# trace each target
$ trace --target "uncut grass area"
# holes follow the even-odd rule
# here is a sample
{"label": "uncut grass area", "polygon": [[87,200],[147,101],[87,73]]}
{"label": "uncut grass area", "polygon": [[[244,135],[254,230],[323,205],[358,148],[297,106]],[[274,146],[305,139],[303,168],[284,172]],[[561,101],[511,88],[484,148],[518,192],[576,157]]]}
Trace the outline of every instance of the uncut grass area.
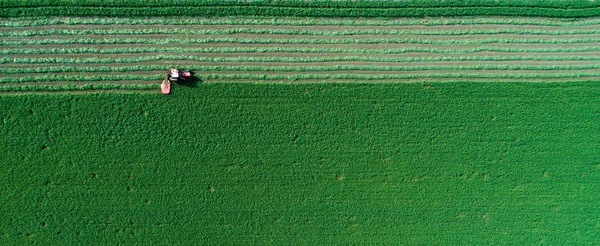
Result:
{"label": "uncut grass area", "polygon": [[146,93],[30,94],[0,94],[0,245],[44,244],[48,245],[101,243],[106,244],[283,244],[315,245],[378,243],[382,244],[435,245],[539,244],[560,245],[593,244],[600,234],[600,159],[600,84],[583,82],[561,83],[462,83],[347,84],[230,84],[204,83],[192,88],[175,85],[170,96]]}

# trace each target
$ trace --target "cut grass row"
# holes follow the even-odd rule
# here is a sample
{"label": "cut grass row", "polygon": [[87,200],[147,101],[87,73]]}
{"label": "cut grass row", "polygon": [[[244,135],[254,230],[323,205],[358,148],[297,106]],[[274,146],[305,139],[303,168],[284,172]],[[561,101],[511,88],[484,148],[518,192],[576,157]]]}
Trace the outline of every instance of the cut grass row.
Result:
{"label": "cut grass row", "polygon": [[[271,81],[320,80],[336,79],[343,80],[364,80],[366,81],[379,80],[383,81],[393,79],[419,79],[423,78],[440,79],[449,79],[453,78],[458,79],[556,79],[573,78],[600,77],[600,72],[538,73],[523,73],[519,74],[509,73],[458,73],[397,74],[296,74],[292,75],[278,74],[218,74],[212,73],[202,74],[202,79],[237,80]],[[72,82],[95,81],[115,81],[134,80],[159,81],[163,79],[165,75],[161,74],[145,75],[132,74],[104,75],[55,75],[8,77],[0,78],[0,83],[46,82]]]}
{"label": "cut grass row", "polygon": [[90,57],[67,58],[63,57],[0,57],[0,64],[12,63],[23,64],[53,63],[82,64],[96,63],[97,64],[120,63],[129,63],[150,62],[163,60],[211,62],[275,62],[298,63],[328,62],[347,61],[380,62],[428,62],[451,61],[593,61],[600,60],[600,57],[594,56],[524,56],[520,55],[510,56],[435,56],[413,57],[383,57],[361,56],[306,56],[298,57],[282,56],[260,57],[247,56],[227,57],[214,57],[202,56],[180,55],[161,55],[128,57],[110,57],[106,58]]}
{"label": "cut grass row", "polygon": [[[450,30],[442,28],[430,30],[386,30],[381,28],[340,30],[257,28],[202,29],[198,28],[133,28],[129,26],[121,28],[99,29],[78,26],[72,29],[34,29],[22,31],[0,31],[0,36],[15,37],[8,40],[0,40],[0,54],[23,56],[21,57],[0,57],[0,64],[14,63],[27,64],[45,63],[98,64],[85,66],[33,66],[25,68],[20,65],[0,68],[0,74],[5,74],[0,83],[45,82],[122,81],[128,80],[145,81],[158,81],[163,79],[163,74],[153,71],[164,71],[173,65],[152,65],[116,66],[108,63],[131,63],[164,60],[179,60],[217,62],[294,62],[361,61],[388,62],[483,61],[515,61],[520,60],[543,61],[594,61],[600,58],[592,56],[555,54],[534,55],[522,54],[494,56],[446,56],[437,54],[456,54],[460,55],[483,52],[528,53],[562,53],[600,51],[600,38],[593,36],[580,36],[570,39],[568,35],[581,34],[600,34],[598,29],[586,29],[540,30],[533,28],[477,28],[462,30]],[[235,64],[231,66],[214,66],[218,64],[207,66],[181,66],[180,68],[212,73],[202,74],[202,79],[223,81],[232,80],[265,81],[340,80],[355,80],[378,81],[409,79],[550,79],[600,77],[596,71],[584,71],[591,69],[600,69],[600,65],[591,64],[558,65],[484,64],[471,65],[419,64],[415,66],[390,64],[350,65],[294,66],[287,64],[282,66]],[[192,35],[231,34],[235,33],[301,35],[308,36],[297,38],[246,38],[222,38],[218,37],[196,38]],[[47,35],[120,35],[171,34],[182,35],[174,38],[122,38],[70,37],[61,40]],[[485,34],[499,35],[504,33],[523,34],[543,34],[552,35],[560,38],[532,38],[496,37],[469,39],[460,35]],[[368,46],[318,46],[322,44],[382,44],[386,43],[411,44],[451,45],[457,46],[439,46],[411,47],[416,45],[395,45],[372,49]],[[33,55],[86,54],[123,54],[129,57],[84,57],[80,58],[50,57],[27,57]],[[206,44],[210,43],[239,44],[299,44],[295,45],[265,47],[261,45],[236,45],[244,47],[205,47],[179,44]],[[351,35],[441,35],[446,37],[403,38],[399,37],[365,38],[361,39]],[[240,54],[233,54],[239,57],[204,57],[201,53],[249,53],[245,58]],[[414,52],[430,54],[406,54],[410,57],[373,57],[374,54],[401,54]],[[51,48],[15,48],[6,46],[58,45]],[[545,46],[536,45],[499,47],[498,43],[505,44],[549,44]],[[400,74],[387,73],[382,74],[377,71],[413,71],[417,74],[404,73]],[[273,56],[265,57],[263,53],[296,53],[305,57],[295,57],[289,54],[266,54]],[[551,44],[570,44],[584,43],[575,47],[565,47]],[[476,74],[474,70],[496,70],[487,74]],[[12,74],[31,74],[21,78],[6,77]],[[524,70],[518,73],[503,74],[497,70],[513,71]],[[324,56],[302,55],[306,53],[318,54],[329,53]],[[338,74],[334,72],[357,71],[354,73]],[[156,53],[142,56],[133,56],[141,53]],[[50,75],[36,76],[44,73],[59,73]],[[537,74],[524,71],[545,71]],[[112,49],[110,44],[122,44]],[[119,20],[119,18],[101,19],[97,20]],[[430,71],[434,74],[427,74],[418,71]],[[73,18],[80,21],[86,18]],[[243,21],[252,18],[239,18]]]}
{"label": "cut grass row", "polygon": [[78,38],[56,39],[30,39],[8,40],[0,40],[0,46],[37,45],[89,44],[197,44],[220,43],[245,44],[381,44],[385,43],[396,44],[424,44],[449,45],[496,44],[494,43],[509,44],[564,44],[587,43],[600,43],[600,38],[537,38],[500,38],[496,37],[492,38],[456,39],[433,39],[411,38],[355,38],[333,39],[311,38],[219,38],[210,37],[212,38]]}
{"label": "cut grass row", "polygon": [[7,27],[30,27],[50,25],[240,25],[307,26],[319,25],[338,26],[401,26],[422,25],[429,26],[452,25],[524,25],[547,26],[562,26],[566,27],[577,26],[585,26],[600,25],[600,19],[565,19],[561,20],[530,18],[482,18],[478,17],[474,18],[420,19],[366,19],[344,18],[300,18],[296,17],[280,18],[242,18],[238,17],[222,18],[168,18],[170,17],[149,19],[147,18],[117,18],[83,17],[64,17],[56,18],[36,17],[24,18],[0,19],[0,26]]}
{"label": "cut grass row", "polygon": [[155,90],[160,88],[160,84],[109,84],[92,83],[83,85],[73,84],[66,84],[46,85],[48,84],[40,85],[6,85],[0,86],[0,92],[20,92],[43,91],[76,91],[99,90],[133,90],[137,91],[142,90]]}
{"label": "cut grass row", "polygon": [[257,53],[278,52],[301,53],[344,53],[367,54],[399,54],[413,52],[451,54],[467,54],[487,51],[488,52],[527,53],[559,53],[600,51],[600,46],[566,47],[542,47],[538,48],[528,47],[511,47],[479,46],[481,47],[459,49],[451,48],[408,47],[387,49],[366,49],[344,48],[313,48],[291,47],[211,47],[207,48],[199,47],[137,47],[115,48],[80,47],[76,48],[30,48],[8,49],[0,49],[0,54],[4,55],[15,54],[76,54],[89,53],[110,54],[133,53],[161,53],[165,52],[172,53]]}
{"label": "cut grass row", "polygon": [[193,35],[214,35],[237,34],[263,34],[296,35],[331,36],[354,35],[449,35],[481,35],[504,34],[537,35],[573,35],[600,34],[600,29],[564,29],[556,30],[534,29],[504,28],[455,29],[457,30],[439,29],[432,30],[414,29],[366,29],[344,30],[327,30],[293,29],[261,28],[238,28],[216,29],[163,28],[114,28],[112,29],[46,29],[18,31],[0,31],[0,36],[9,37],[43,36],[56,35],[143,35],[154,34]]}
{"label": "cut grass row", "polygon": [[[548,65],[507,64],[506,64],[480,64],[476,65],[451,65],[409,66],[384,66],[362,65],[341,65],[319,66],[266,66],[256,65],[204,66],[180,66],[179,68],[188,70],[201,71],[251,71],[274,72],[310,72],[333,71],[410,71],[449,70],[455,71],[472,70],[520,70],[541,71],[564,70],[579,70],[600,69],[600,64]],[[52,67],[0,68],[0,74],[14,74],[47,73],[82,72],[89,73],[114,72],[149,71],[162,71],[167,70],[173,66],[169,65],[137,65],[135,66],[57,66]]]}

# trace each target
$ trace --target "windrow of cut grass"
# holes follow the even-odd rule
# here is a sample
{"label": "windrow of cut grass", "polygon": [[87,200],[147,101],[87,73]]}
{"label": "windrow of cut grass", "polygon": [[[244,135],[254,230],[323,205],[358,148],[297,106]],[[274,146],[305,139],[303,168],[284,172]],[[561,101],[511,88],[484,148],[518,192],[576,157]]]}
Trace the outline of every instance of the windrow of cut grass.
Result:
{"label": "windrow of cut grass", "polygon": [[[102,75],[65,75],[57,74],[38,76],[30,76],[28,75],[16,77],[4,77],[0,78],[0,83],[14,83],[37,82],[77,82],[100,81],[122,81],[129,80],[152,81],[159,81],[164,79],[165,75],[161,73],[162,74],[152,74],[146,75],[134,74]],[[158,82],[154,84],[158,85]]]}
{"label": "windrow of cut grass", "polygon": [[[466,70],[525,70],[532,71],[555,70],[579,70],[600,69],[600,64],[549,65],[500,64],[479,64],[477,65],[445,65],[413,66],[385,66],[363,65],[338,65],[316,66],[272,66],[250,65],[239,66],[233,65],[211,66],[193,66],[185,65],[178,67],[182,69],[206,72],[215,71],[250,71],[273,72],[311,72],[334,71],[417,71],[440,70],[451,70],[455,71]],[[0,74],[18,74],[41,73],[55,73],[78,72],[91,73],[114,72],[151,71],[165,71],[173,66],[168,65],[138,65],[134,66],[62,66],[40,67],[18,68],[0,68]]]}
{"label": "windrow of cut grass", "polygon": [[600,60],[599,56],[578,56],[574,55],[566,56],[525,56],[521,55],[507,56],[434,56],[412,57],[350,56],[302,56],[298,57],[282,56],[262,56],[258,57],[250,56],[222,57],[199,56],[183,55],[161,55],[150,56],[122,57],[118,58],[112,57],[107,58],[89,57],[65,58],[67,57],[0,57],[0,64],[35,64],[44,63],[53,64],[57,63],[62,64],[109,64],[150,62],[163,61],[185,61],[208,62],[245,63],[251,62],[256,63],[276,62],[289,63],[308,63],[331,62],[344,62],[348,61],[359,62],[407,63],[422,62],[437,62],[444,61],[449,62],[478,61],[595,61]]}
{"label": "windrow of cut grass", "polygon": [[243,44],[422,44],[445,45],[464,45],[487,44],[569,44],[592,43],[600,43],[600,38],[503,38],[499,37],[474,39],[437,39],[415,38],[354,38],[332,39],[310,38],[226,38],[210,37],[212,38],[75,38],[59,39],[51,38],[47,39],[7,40],[0,40],[0,46],[38,45],[93,44],[203,44],[220,43]]}
{"label": "windrow of cut grass", "polygon": [[519,47],[480,46],[473,48],[440,48],[418,47],[411,47],[384,49],[329,48],[282,47],[210,47],[206,48],[202,47],[142,47],[108,48],[83,47],[73,48],[24,48],[0,49],[0,54],[4,55],[13,54],[74,54],[89,53],[112,54],[135,53],[270,53],[274,52],[297,53],[342,53],[365,54],[399,54],[412,52],[450,54],[466,54],[484,52],[526,53],[568,53],[581,52],[600,51],[600,46],[564,47],[540,47],[542,48],[530,47],[525,48]]}
{"label": "windrow of cut grass", "polygon": [[412,26],[418,25],[423,26],[462,25],[513,25],[518,26],[522,25],[568,27],[587,26],[600,25],[600,18],[568,19],[519,18],[493,17],[495,18],[480,17],[442,18],[415,19],[411,18],[398,19],[338,18],[283,17],[275,18],[252,18],[231,16],[224,18],[178,18],[174,17],[154,18],[116,18],[98,17],[88,18],[76,17],[32,17],[22,18],[0,19],[0,27],[34,27],[50,25],[168,25],[172,26],[199,25],[262,25],[285,26],[317,26],[321,25],[330,26]]}
{"label": "windrow of cut grass", "polygon": [[155,84],[113,84],[94,83],[92,84],[85,84],[81,85],[75,84],[66,84],[50,85],[46,84],[34,85],[6,85],[0,86],[0,92],[33,92],[42,91],[55,92],[78,91],[101,90],[129,90],[133,91],[154,90],[159,89],[161,85]]}
{"label": "windrow of cut grass", "polygon": [[[275,18],[238,17],[234,18],[130,18],[59,18],[43,19],[37,18],[15,18],[17,23],[12,28],[5,19],[0,35],[7,38],[0,40],[0,80],[3,84],[47,82],[59,84],[74,84],[96,82],[160,83],[167,68],[176,67],[198,71],[197,77],[205,82],[242,81],[295,82],[334,81],[405,81],[429,79],[452,80],[521,80],[526,81],[582,79],[598,76],[597,71],[600,67],[592,62],[600,60],[600,30],[588,27],[598,24],[596,19],[586,21],[507,18],[473,18],[387,19]],[[388,28],[393,24],[429,26],[425,29]],[[113,26],[97,28],[94,23]],[[546,24],[551,28],[534,28]],[[488,23],[503,23],[502,27]],[[537,23],[533,27],[525,23]]]}
{"label": "windrow of cut grass", "polygon": [[522,35],[579,35],[600,34],[600,29],[565,29],[555,30],[533,29],[511,28],[460,29],[449,30],[445,29],[426,30],[420,29],[359,29],[331,30],[291,29],[263,28],[239,28],[217,29],[199,29],[177,28],[114,28],[110,29],[42,29],[19,31],[0,31],[0,36],[9,37],[43,36],[58,35],[143,35],[154,34],[193,35],[215,35],[238,34],[262,34],[295,35],[330,36],[359,35],[434,35],[438,36],[443,35],[448,36],[465,35],[517,34]]}

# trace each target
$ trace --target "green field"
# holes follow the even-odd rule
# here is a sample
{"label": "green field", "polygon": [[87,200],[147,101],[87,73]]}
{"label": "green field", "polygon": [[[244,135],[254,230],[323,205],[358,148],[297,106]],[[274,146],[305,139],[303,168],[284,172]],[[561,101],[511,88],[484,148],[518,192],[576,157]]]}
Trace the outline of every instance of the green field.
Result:
{"label": "green field", "polygon": [[[595,245],[600,237],[600,5],[599,1],[472,0],[334,1],[265,0],[245,1],[189,0],[81,0],[0,0],[0,245],[498,245]],[[170,96],[159,93],[160,83],[170,67],[195,70],[198,81],[174,84]]]}
{"label": "green field", "polygon": [[367,84],[202,84],[195,88],[177,88],[171,96],[131,93],[58,94],[21,94],[0,96],[1,139],[0,196],[0,244],[119,244],[221,243],[226,244],[291,244],[386,243],[449,245],[470,244],[541,244],[556,245],[593,244],[600,234],[599,187],[600,170],[599,153],[600,85],[596,83],[460,83]]}

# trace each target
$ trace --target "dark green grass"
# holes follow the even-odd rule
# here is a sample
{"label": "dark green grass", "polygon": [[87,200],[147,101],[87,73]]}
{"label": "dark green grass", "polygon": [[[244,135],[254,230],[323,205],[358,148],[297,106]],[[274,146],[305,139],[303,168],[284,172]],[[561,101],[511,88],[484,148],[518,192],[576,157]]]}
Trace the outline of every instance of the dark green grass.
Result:
{"label": "dark green grass", "polygon": [[567,245],[594,244],[600,235],[600,83],[469,83],[354,84],[200,84],[194,88],[175,86],[172,95],[128,93],[0,95],[0,245],[20,245],[30,243],[53,245],[78,244],[201,244],[218,243],[239,245],[268,243],[322,245],[350,243],[421,244],[444,245],[532,244]]}
{"label": "dark green grass", "polygon": [[180,16],[190,16],[194,17],[203,16],[296,16],[335,17],[427,17],[482,16],[520,16],[566,18],[578,18],[599,16],[600,7],[578,8],[533,7],[489,6],[462,7],[404,7],[400,6],[387,8],[361,8],[360,6],[343,8],[331,7],[288,7],[273,5],[269,6],[185,6],[163,7],[132,7],[128,6],[114,7],[70,6],[24,7],[10,7],[0,8],[0,17],[25,17],[48,16],[101,16],[124,17],[154,17],[158,16],[169,17],[176,13]]}
{"label": "dark green grass", "polygon": [[37,1],[0,0],[0,17],[70,16],[124,16],[128,17],[139,16],[173,16],[173,12],[180,16],[295,16],[348,17],[411,17],[454,16],[490,16],[530,16],[561,17],[565,18],[598,16],[600,6],[597,2],[581,0],[571,1],[563,1],[509,0],[505,1],[481,0],[465,1],[461,0],[447,1],[373,1],[369,0],[347,1],[304,1],[300,0],[284,1],[273,1],[269,0],[249,1],[187,0],[174,1],[170,0],[144,1],[137,0],[125,1],[101,1],[97,0],[81,1],[66,0],[56,1],[43,0]]}

